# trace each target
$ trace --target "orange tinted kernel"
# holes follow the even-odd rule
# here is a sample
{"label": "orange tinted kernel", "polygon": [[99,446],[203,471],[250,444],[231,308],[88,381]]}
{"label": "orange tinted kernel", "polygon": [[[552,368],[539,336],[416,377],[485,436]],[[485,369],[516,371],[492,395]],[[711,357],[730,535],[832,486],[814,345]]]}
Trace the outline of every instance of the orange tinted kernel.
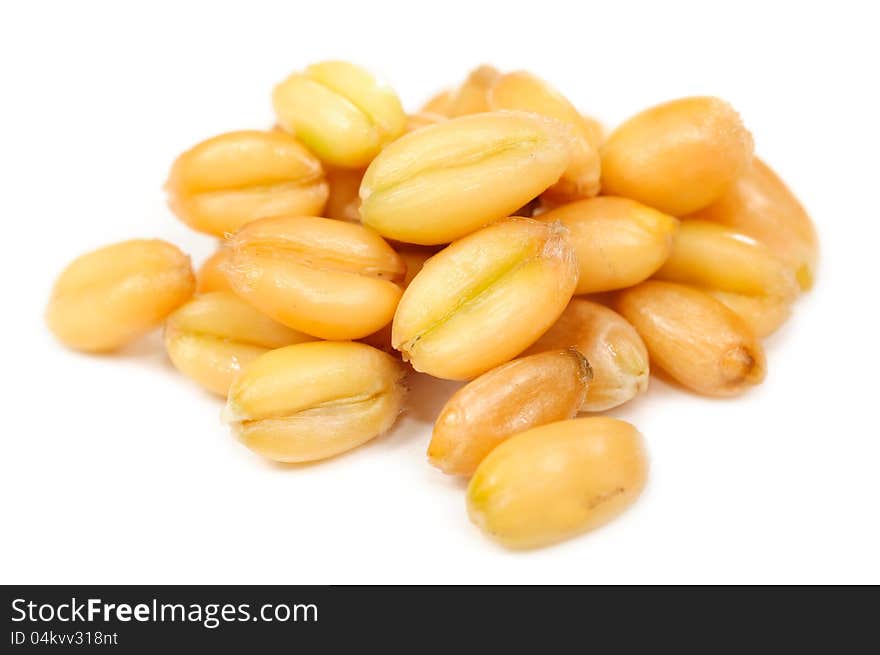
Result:
{"label": "orange tinted kernel", "polygon": [[589,363],[576,349],[566,349],[539,353],[513,360],[491,370],[472,381],[460,390],[447,402],[436,421],[427,454],[431,463],[448,474],[471,475],[478,465],[493,448],[515,434],[536,426],[573,417],[584,402],[591,375]]}
{"label": "orange tinted kernel", "polygon": [[289,214],[320,214],[327,200],[328,190],[323,168],[317,158],[293,137],[281,131],[240,131],[220,135],[202,142],[181,155],[173,164],[166,186],[169,205],[178,217],[196,230],[222,237],[253,220]]}
{"label": "orange tinted kernel", "polygon": [[489,111],[488,93],[491,85],[500,74],[496,69],[487,65],[481,65],[472,71],[461,86],[450,95],[444,113],[450,117],[456,117]]}
{"label": "orange tinted kernel", "polygon": [[630,199],[611,196],[602,196],[560,206],[538,216],[541,221],[559,221],[567,228],[578,259],[579,275],[577,294],[602,292],[631,286],[651,276],[668,258],[679,223],[677,219]]}
{"label": "orange tinted kernel", "polygon": [[166,316],[192,296],[196,284],[189,258],[173,245],[161,240],[136,239],[107,246],[78,257],[58,277],[53,288],[46,314],[48,327],[62,343],[77,350],[100,352],[116,350],[159,326]]}
{"label": "orange tinted kernel", "polygon": [[373,231],[356,224],[327,218],[299,216],[260,220],[251,223],[228,239],[232,257],[227,276],[236,293],[259,310],[283,324],[310,335],[333,340],[357,339],[376,331],[391,320],[402,292],[399,284],[405,276],[405,265],[397,253]]}
{"label": "orange tinted kernel", "polygon": [[617,309],[637,330],[647,346],[652,362],[684,386],[699,393],[712,396],[734,396],[763,381],[765,374],[765,356],[760,343],[743,319],[723,304],[700,290],[680,284],[650,280],[617,293],[616,304]]}
{"label": "orange tinted kernel", "polygon": [[225,270],[228,266],[231,256],[231,251],[222,245],[217,251],[207,258],[199,268],[196,274],[197,285],[196,292],[202,294],[217,291],[232,291],[232,287],[226,277]]}
{"label": "orange tinted kernel", "polygon": [[632,117],[611,133],[601,149],[603,193],[628,197],[675,216],[682,216],[705,207],[719,198],[747,168],[752,158],[753,141],[738,115],[728,103],[713,97],[691,97],[671,101],[648,109]]}

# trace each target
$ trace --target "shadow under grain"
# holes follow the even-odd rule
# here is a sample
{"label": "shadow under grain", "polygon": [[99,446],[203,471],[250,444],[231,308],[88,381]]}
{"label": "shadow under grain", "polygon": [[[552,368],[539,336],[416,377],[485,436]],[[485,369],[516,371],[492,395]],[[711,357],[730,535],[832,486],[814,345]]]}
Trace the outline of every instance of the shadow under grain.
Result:
{"label": "shadow under grain", "polygon": [[443,407],[449,399],[464,383],[459,381],[441,380],[422,373],[412,373],[407,380],[409,391],[407,402],[407,414],[415,420],[433,425]]}

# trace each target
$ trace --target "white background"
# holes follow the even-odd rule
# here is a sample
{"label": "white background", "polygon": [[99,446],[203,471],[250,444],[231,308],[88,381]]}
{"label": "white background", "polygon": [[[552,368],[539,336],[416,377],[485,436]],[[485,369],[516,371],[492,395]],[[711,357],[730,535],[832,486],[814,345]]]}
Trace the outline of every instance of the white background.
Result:
{"label": "white background", "polygon": [[[880,242],[877,64],[880,60],[870,3],[550,2],[367,2],[190,3],[4,2],[0,11],[0,220],[3,228],[2,453],[0,457],[0,581],[7,583],[535,583],[880,582],[877,291]],[[132,237],[163,237],[182,245],[198,264],[212,249],[212,239],[189,232],[165,207],[161,186],[174,156],[203,138],[231,129],[268,127],[272,121],[269,97],[272,85],[297,68],[328,57],[360,62],[389,78],[410,110],[481,62],[536,71],[563,90],[579,107],[612,125],[648,105],[681,95],[716,94],[733,102],[756,137],[757,150],[793,186],[819,225],[823,253],[817,288],[797,304],[795,317],[766,343],[770,370],[765,384],[742,398],[723,402],[691,396],[654,381],[648,395],[612,414],[634,422],[644,434],[653,460],[649,488],[634,508],[606,528],[548,550],[510,553],[486,540],[466,519],[462,484],[443,476],[424,460],[432,420],[452,386],[414,381],[415,408],[389,435],[334,461],[292,468],[266,463],[232,440],[218,418],[222,404],[171,370],[156,336],[115,357],[87,357],[59,348],[43,326],[42,314],[53,278],[70,259],[99,245]]]}

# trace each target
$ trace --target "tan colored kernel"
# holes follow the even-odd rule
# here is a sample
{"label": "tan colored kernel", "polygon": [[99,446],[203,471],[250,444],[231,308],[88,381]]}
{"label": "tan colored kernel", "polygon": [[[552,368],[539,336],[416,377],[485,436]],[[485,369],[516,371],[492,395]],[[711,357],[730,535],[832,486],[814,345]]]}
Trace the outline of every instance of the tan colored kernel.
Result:
{"label": "tan colored kernel", "polygon": [[250,449],[267,458],[283,462],[305,462],[327,458],[350,450],[386,432],[394,423],[401,411],[405,394],[403,383],[405,369],[399,361],[389,355],[362,343],[320,341],[293,345],[270,351],[256,358],[232,384],[223,417],[235,436]]}
{"label": "tan colored kernel", "polygon": [[256,219],[289,214],[321,214],[327,199],[328,189],[322,166],[316,157],[290,135],[277,131],[241,131],[223,134],[200,143],[180,156],[173,164],[166,186],[169,205],[176,215],[196,230],[221,237]]}
{"label": "tan colored kernel", "polygon": [[228,239],[233,256],[226,275],[237,294],[267,315],[292,328],[320,338],[338,340],[361,338],[377,330],[390,321],[402,292],[398,284],[405,275],[404,263],[394,250],[375,233],[357,224],[319,217],[283,217],[252,222]]}
{"label": "tan colored kernel", "polygon": [[110,245],[78,257],[58,277],[52,290],[46,313],[47,326],[61,342],[74,349],[92,352],[105,352],[118,349],[159,326],[166,316],[193,296],[195,281],[189,258],[173,245],[161,240],[136,239]]}
{"label": "tan colored kernel", "polygon": [[673,242],[673,247],[669,257],[654,276],[659,279],[706,288],[747,295],[775,297],[789,302],[798,294],[799,288],[792,272],[761,243],[721,225],[701,220],[689,219],[682,222]]}
{"label": "tan colored kernel", "polygon": [[685,387],[708,396],[735,396],[764,380],[765,373],[765,359],[762,347],[743,319],[722,303],[700,290],[680,284],[650,280],[618,293],[615,304],[617,309],[637,330],[647,346],[652,362]]}
{"label": "tan colored kernel", "polygon": [[602,185],[604,194],[628,197],[675,216],[682,216],[707,206],[719,198],[747,168],[752,157],[753,145],[752,138],[731,106],[716,97],[692,97],[675,100],[652,107],[627,120],[610,135],[601,149]]}
{"label": "tan colored kernel", "polygon": [[170,315],[165,323],[164,342],[169,358],[179,371],[213,393],[226,397],[230,384],[240,371],[259,356],[271,349],[313,340],[314,338],[277,323],[228,291],[214,291],[197,296]]}
{"label": "tan colored kernel", "polygon": [[580,274],[576,294],[594,293],[618,289],[636,284],[651,276],[665,262],[671,251],[673,240],[679,221],[668,215],[629,199],[611,196],[604,196],[567,204],[540,215],[539,219],[545,221],[560,221],[568,230],[577,255]]}
{"label": "tan colored kernel", "polygon": [[510,438],[492,451],[479,465],[467,488],[467,506],[470,519],[489,536],[508,547],[517,549],[541,547],[567,539],[605,524],[620,514],[636,500],[646,485],[648,462],[641,435],[631,424],[609,417],[589,417],[558,422],[534,428]]}
{"label": "tan colored kernel", "polygon": [[526,354],[554,351],[563,348],[575,348],[587,358],[593,370],[593,377],[581,410],[595,412],[608,410],[627,402],[647,390],[649,379],[649,357],[644,343],[634,327],[621,316],[603,305],[580,298],[574,298],[553,326],[527,350]]}
{"label": "tan colored kernel", "polygon": [[392,344],[416,370],[446,379],[469,379],[512,359],[535,341],[560,316],[571,296],[578,278],[575,256],[561,225],[522,218],[513,218],[494,224],[456,242],[430,258],[406,290],[395,313],[392,331]]}
{"label": "tan colored kernel", "polygon": [[750,236],[763,243],[789,266],[794,273],[803,291],[812,288],[818,257],[818,239],[815,228],[809,216],[795,196],[769,166],[755,157],[751,166],[728,191],[712,204],[696,213],[695,217],[717,222]]}
{"label": "tan colored kernel", "polygon": [[488,102],[490,110],[516,110],[532,112],[556,119],[572,128],[574,138],[570,163],[560,180],[546,191],[545,195],[557,201],[566,201],[592,197],[598,194],[600,179],[600,157],[593,144],[594,136],[592,129],[573,105],[558,91],[538,77],[522,71],[502,75],[496,78],[489,89]]}
{"label": "tan colored kernel", "polygon": [[446,117],[440,114],[423,112],[408,115],[405,128],[403,133],[409,133],[421,128],[441,122],[446,120]]}
{"label": "tan colored kernel", "polygon": [[428,451],[429,462],[447,474],[470,476],[478,465],[493,448],[515,434],[533,427],[574,417],[584,401],[591,376],[589,362],[574,348],[537,354],[513,360],[481,375],[454,394],[444,407],[435,423]]}
{"label": "tan colored kernel", "polygon": [[450,96],[445,114],[450,117],[458,117],[470,114],[480,113],[489,111],[488,94],[489,89],[494,81],[500,75],[499,71],[489,65],[481,65],[470,73],[462,85]]}
{"label": "tan colored kernel", "polygon": [[274,88],[273,103],[278,122],[284,129],[293,134],[323,161],[331,165],[346,168],[364,168],[382,148],[403,133],[406,117],[395,91],[364,69],[347,62],[329,61],[308,66],[302,73],[293,74]]}
{"label": "tan colored kernel", "polygon": [[570,132],[558,121],[520,112],[495,112],[457,118],[423,128],[402,137],[387,147],[368,167],[360,189],[361,213],[364,222],[384,236],[403,242],[431,245],[451,242],[511,213],[532,200],[558,179],[569,160]]}
{"label": "tan colored kernel", "polygon": [[454,95],[454,91],[450,90],[444,90],[431,97],[419,110],[422,113],[437,114],[448,117],[450,111],[452,99]]}
{"label": "tan colored kernel", "polygon": [[739,315],[758,338],[762,339],[774,333],[791,316],[791,303],[778,297],[764,296],[752,296],[709,289],[708,293]]}
{"label": "tan colored kernel", "polygon": [[327,177],[329,185],[329,195],[323,216],[356,223],[360,223],[360,199],[358,194],[364,171],[360,169],[348,169],[329,167],[327,171]]}
{"label": "tan colored kernel", "polygon": [[205,260],[196,273],[196,292],[200,294],[208,293],[216,291],[233,291],[226,276],[225,271],[231,258],[231,251],[226,247],[221,245],[216,252]]}

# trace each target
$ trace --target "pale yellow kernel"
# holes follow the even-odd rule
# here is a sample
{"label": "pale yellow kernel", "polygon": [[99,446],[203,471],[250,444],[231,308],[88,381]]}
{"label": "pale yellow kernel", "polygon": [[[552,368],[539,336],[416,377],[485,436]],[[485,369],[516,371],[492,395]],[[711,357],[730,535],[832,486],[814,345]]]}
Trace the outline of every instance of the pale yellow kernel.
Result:
{"label": "pale yellow kernel", "polygon": [[269,350],[292,344],[315,340],[311,336],[298,332],[271,319],[228,291],[215,291],[200,295],[178,309],[169,316],[165,324],[164,341],[169,358],[178,370],[212,392],[225,397],[233,380],[250,362]]}
{"label": "pale yellow kernel", "polygon": [[751,238],[718,224],[700,220],[690,219],[682,222],[680,228],[674,238],[672,250],[669,257],[661,268],[655,273],[655,278],[706,288],[747,295],[774,297],[789,302],[798,294],[799,288],[792,271],[765,246]]}
{"label": "pale yellow kernel", "polygon": [[324,162],[334,166],[349,168],[364,168],[382,148],[401,134],[405,128],[406,117],[396,93],[387,85],[364,69],[348,62],[330,61],[311,65],[301,73],[295,73],[274,88],[273,104],[278,122],[284,129],[295,135]]}
{"label": "pale yellow kernel", "polygon": [[571,133],[558,121],[531,114],[515,112],[493,112],[453,119],[420,129],[402,137],[390,145],[372,162],[364,176],[360,191],[362,221],[386,237],[405,242],[426,245],[448,243],[508,215],[529,202],[557,180],[569,162]]}
{"label": "pale yellow kernel", "polygon": [[513,358],[534,342],[561,314],[570,298],[577,279],[576,260],[564,229],[557,223],[546,223],[524,218],[514,218],[496,223],[456,242],[430,258],[406,290],[394,316],[392,343],[417,370],[447,379],[469,379]]}

